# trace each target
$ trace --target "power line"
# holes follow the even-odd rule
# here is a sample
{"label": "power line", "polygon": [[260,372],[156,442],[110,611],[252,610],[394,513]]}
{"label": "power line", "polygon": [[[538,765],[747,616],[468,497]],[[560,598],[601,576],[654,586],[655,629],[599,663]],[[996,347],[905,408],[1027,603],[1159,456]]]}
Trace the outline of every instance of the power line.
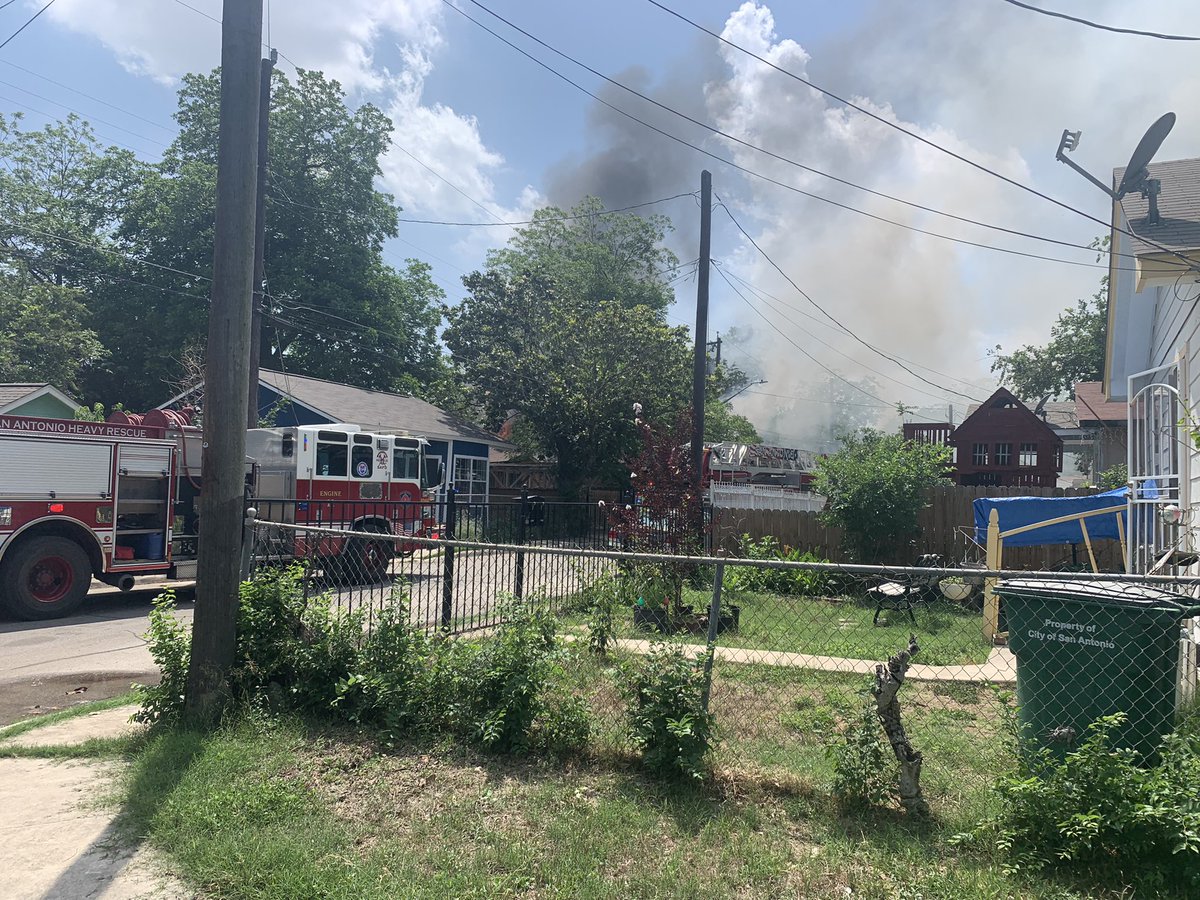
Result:
{"label": "power line", "polygon": [[775,398],[840,406],[851,406],[874,409],[886,409],[895,410],[894,405],[883,406],[876,404],[855,403],[846,401],[806,397],[794,395],[785,395],[747,389],[745,393]]}
{"label": "power line", "polygon": [[26,21],[14,32],[7,37],[0,45],[0,49],[2,49],[22,32],[48,9],[57,0],[48,0],[48,2]]}
{"label": "power line", "polygon": [[145,123],[169,132],[175,132],[175,127],[167,126],[103,99],[79,90],[64,83],[7,60],[0,59],[0,63],[28,74],[88,99],[101,104]]}
{"label": "power line", "polygon": [[[796,349],[830,375],[869,397],[888,406],[894,405],[849,380],[833,369],[822,362],[795,341],[759,310],[732,283],[727,281],[731,289],[744,303]],[[718,269],[718,274],[724,277],[722,271]]]}
{"label": "power line", "polygon": [[[890,375],[860,361],[808,331],[799,323],[792,319],[770,304],[760,296],[759,300],[773,312],[781,318],[821,345],[870,372],[896,384],[908,390],[912,390],[927,397],[940,401],[945,399],[942,394],[933,394],[927,390],[911,386]],[[732,288],[733,286],[727,275],[718,268],[724,280]]]}
{"label": "power line", "polygon": [[166,143],[146,136],[101,118],[88,115],[66,104],[7,81],[0,80],[0,84],[17,90],[36,98],[61,107],[81,117],[84,121],[89,123],[93,121],[125,133],[140,140],[165,148],[170,146]]}
{"label": "power line", "polygon": [[942,391],[953,394],[977,402],[981,402],[976,398],[932,381],[909,368],[894,357],[864,340],[813,300],[761,247],[741,225],[728,208],[718,197],[721,207],[737,229],[769,264],[787,280],[789,284],[815,308],[859,343],[908,372],[919,380]]}
{"label": "power line", "polygon": [[[672,141],[736,170],[797,194],[906,230],[960,244],[1012,255],[1083,267],[1108,268],[1100,264],[1069,260],[997,246],[955,237],[893,220],[802,189],[764,174],[705,149],[646,121],[607,101],[507,39],[454,5],[450,0],[441,0],[450,8],[523,56],[607,108]],[[1190,262],[1180,254],[1167,250],[1185,261],[1190,266]],[[1109,224],[1088,216],[1108,228]]]}
{"label": "power line", "polygon": [[[817,325],[831,330],[840,335],[847,334],[844,330],[831,324],[824,322],[792,305],[773,294],[741,277],[732,271],[729,275],[758,296],[767,297],[786,308],[795,312]],[[977,389],[978,385],[953,375],[945,373],[913,360],[897,355],[896,358],[930,372],[941,377],[947,378],[970,388]]]}
{"label": "power line", "polygon": [[397,144],[393,144],[399,150],[456,192],[491,217],[499,222],[501,218],[490,210],[481,202],[477,200],[405,148]]}
{"label": "power line", "polygon": [[612,78],[546,42],[485,6],[478,0],[467,0],[472,4],[544,48],[601,79],[658,108],[721,137],[791,166],[861,191],[919,210],[954,220],[1011,235],[1077,249],[1094,249],[1086,245],[1022,231],[959,215],[901,198],[857,183],[826,172],[760,146],[682,112]]}
{"label": "power line", "polygon": [[1184,254],[1092,215],[1067,203],[992,169],[987,166],[904,127],[900,124],[834,93],[730,40],[656,0],[645,0],[655,7],[740,52],[850,108],[934,149],[1050,203],[1083,217],[1107,229],[1116,230],[1181,260],[1190,269],[1197,265]]}
{"label": "power line", "polygon": [[1062,19],[1093,28],[1114,33],[1125,34],[1171,41],[1186,41],[1191,42],[1200,41],[1200,37],[1154,32],[1123,28],[1101,24],[1090,20],[1035,6],[1016,0],[1003,0],[1014,6],[1047,16]]}

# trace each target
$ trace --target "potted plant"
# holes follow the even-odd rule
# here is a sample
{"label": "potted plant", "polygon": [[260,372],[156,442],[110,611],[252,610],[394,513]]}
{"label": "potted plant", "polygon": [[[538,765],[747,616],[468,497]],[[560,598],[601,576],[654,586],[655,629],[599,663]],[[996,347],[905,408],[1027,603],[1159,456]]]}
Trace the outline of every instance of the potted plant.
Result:
{"label": "potted plant", "polygon": [[950,576],[939,581],[939,588],[942,594],[948,601],[961,603],[967,600],[975,588],[960,576]]}

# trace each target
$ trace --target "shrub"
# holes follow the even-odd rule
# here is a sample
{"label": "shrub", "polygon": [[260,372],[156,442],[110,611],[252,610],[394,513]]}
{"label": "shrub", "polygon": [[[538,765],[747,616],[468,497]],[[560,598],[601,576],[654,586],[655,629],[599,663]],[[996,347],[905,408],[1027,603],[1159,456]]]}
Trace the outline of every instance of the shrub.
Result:
{"label": "shrub", "polygon": [[[827,596],[834,590],[834,581],[827,572],[818,570],[791,570],[758,568],[726,564],[723,586],[729,590],[799,596]],[[744,559],[761,560],[782,560],[791,562],[824,563],[829,562],[810,553],[780,544],[774,536],[766,536],[756,541],[747,534],[743,534],[740,540],[740,557]]]}
{"label": "shrub", "polygon": [[586,700],[568,690],[562,682],[563,673],[559,669],[557,682],[544,689],[544,698],[539,711],[534,721],[531,745],[541,752],[559,758],[578,754],[586,750],[591,734],[593,718]]}
{"label": "shrub", "polygon": [[480,641],[445,641],[439,645],[438,654],[442,659],[438,690],[445,690],[450,701],[445,718],[451,729],[468,741],[499,752],[521,751],[528,748],[533,724],[543,707],[545,690],[550,678],[551,657],[555,647],[555,621],[547,614],[519,602],[509,602],[500,613],[504,623],[494,634]]}
{"label": "shrub", "polygon": [[380,727],[389,737],[402,730],[427,724],[431,644],[425,633],[413,625],[409,617],[407,603],[400,602],[382,612],[347,676],[337,682],[334,704],[353,723]]}
{"label": "shrub", "polygon": [[606,654],[616,635],[618,614],[623,605],[621,596],[622,584],[612,574],[605,574],[588,585],[583,592],[584,610],[587,616],[588,646],[591,651],[602,656]]}
{"label": "shrub", "polygon": [[833,794],[843,809],[865,809],[886,804],[891,796],[896,777],[894,757],[880,736],[880,725],[873,706],[863,705],[857,719],[847,725],[843,731],[843,741],[828,748],[834,762]]}
{"label": "shrub", "polygon": [[1069,869],[1100,884],[1136,880],[1154,894],[1169,888],[1200,890],[1200,735],[1182,731],[1165,738],[1157,765],[1143,766],[1134,751],[1111,747],[1111,735],[1124,719],[1123,713],[1097,720],[1090,726],[1084,742],[1060,761],[1043,749],[1024,753],[1016,773],[1001,778],[995,788],[998,800],[996,814],[956,841],[980,843],[1000,851],[1010,869]]}
{"label": "shrub", "polygon": [[149,650],[161,673],[161,681],[156,685],[139,685],[136,690],[140,708],[133,719],[145,723],[174,722],[182,715],[190,657],[191,641],[190,628],[174,615],[176,600],[175,591],[168,590],[156,597],[149,618],[149,627],[146,637]]}
{"label": "shrub", "polygon": [[629,703],[629,723],[632,742],[641,753],[646,766],[657,774],[702,779],[705,772],[705,756],[713,739],[714,717],[701,705],[704,677],[702,656],[690,657],[677,645],[656,644],[645,658],[633,664],[626,674],[624,692]]}
{"label": "shrub", "polygon": [[363,635],[363,615],[332,611],[328,596],[306,597],[302,587],[303,569],[296,565],[283,571],[260,571],[241,585],[236,663],[231,681],[235,700],[252,699],[265,692],[273,705],[299,710],[326,709],[338,698],[337,686],[354,669]]}

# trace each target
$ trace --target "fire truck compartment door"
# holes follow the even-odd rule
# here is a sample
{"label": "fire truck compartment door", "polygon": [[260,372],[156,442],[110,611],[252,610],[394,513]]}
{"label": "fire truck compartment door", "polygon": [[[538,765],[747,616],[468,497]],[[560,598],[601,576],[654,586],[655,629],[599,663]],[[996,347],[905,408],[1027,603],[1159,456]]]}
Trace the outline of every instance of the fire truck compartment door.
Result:
{"label": "fire truck compartment door", "polygon": [[94,499],[106,496],[110,490],[112,445],[56,441],[20,440],[0,440],[0,495],[8,499],[40,499],[49,497]]}
{"label": "fire truck compartment door", "polygon": [[121,445],[119,455],[118,470],[120,474],[135,477],[163,477],[169,473],[172,447],[168,446],[147,446]]}

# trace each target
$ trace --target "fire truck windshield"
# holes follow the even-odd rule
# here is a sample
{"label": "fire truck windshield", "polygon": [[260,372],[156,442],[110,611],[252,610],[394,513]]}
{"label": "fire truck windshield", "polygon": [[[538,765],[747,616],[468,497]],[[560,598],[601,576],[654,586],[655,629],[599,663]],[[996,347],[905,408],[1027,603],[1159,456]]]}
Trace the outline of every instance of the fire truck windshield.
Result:
{"label": "fire truck windshield", "polygon": [[393,467],[392,478],[399,480],[418,481],[420,469],[420,458],[417,450],[408,448],[394,448],[393,453]]}

